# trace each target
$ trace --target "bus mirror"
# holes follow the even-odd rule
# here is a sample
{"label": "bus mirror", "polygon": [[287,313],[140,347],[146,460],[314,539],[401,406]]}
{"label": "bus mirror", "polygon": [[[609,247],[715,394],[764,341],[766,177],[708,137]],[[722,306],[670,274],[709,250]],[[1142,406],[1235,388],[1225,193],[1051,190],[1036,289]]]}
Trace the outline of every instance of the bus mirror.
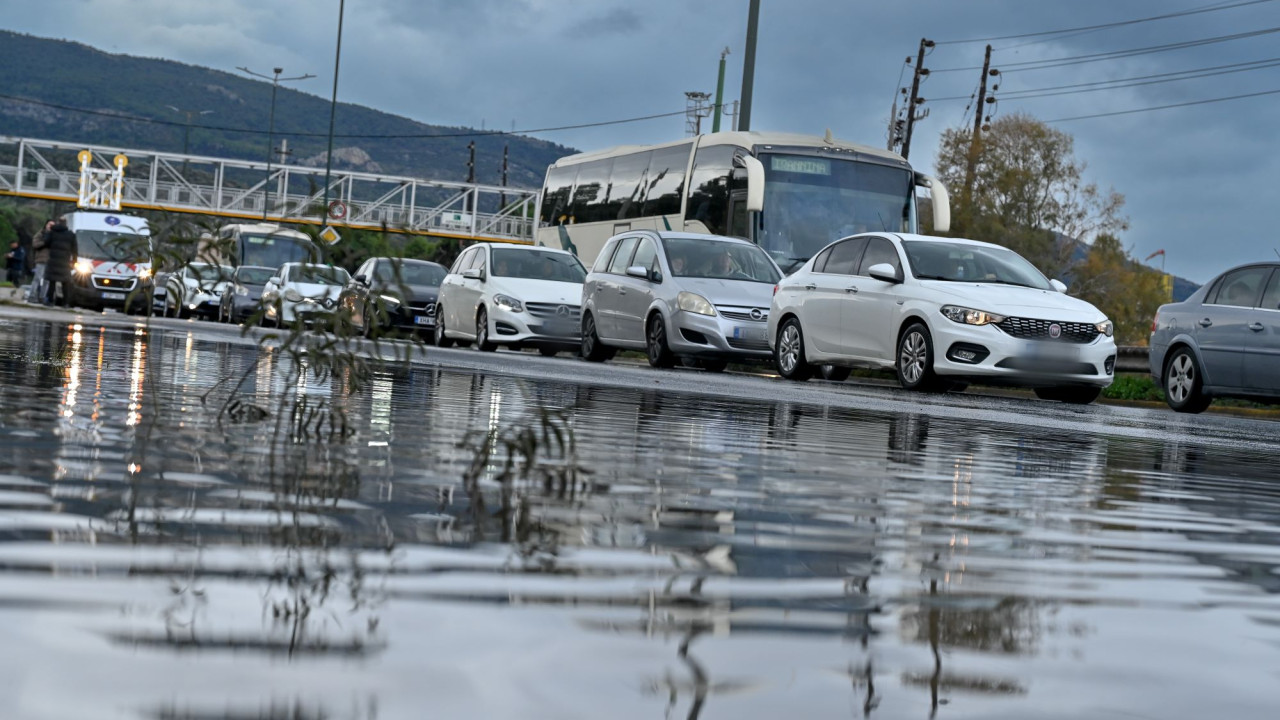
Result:
{"label": "bus mirror", "polygon": [[929,188],[931,192],[933,219],[933,233],[947,233],[950,229],[950,214],[949,195],[944,184],[935,178],[917,172],[915,179],[917,185]]}
{"label": "bus mirror", "polygon": [[747,172],[747,187],[746,212],[758,212],[763,210],[764,202],[765,175],[763,165],[757,158],[747,155],[737,157]]}

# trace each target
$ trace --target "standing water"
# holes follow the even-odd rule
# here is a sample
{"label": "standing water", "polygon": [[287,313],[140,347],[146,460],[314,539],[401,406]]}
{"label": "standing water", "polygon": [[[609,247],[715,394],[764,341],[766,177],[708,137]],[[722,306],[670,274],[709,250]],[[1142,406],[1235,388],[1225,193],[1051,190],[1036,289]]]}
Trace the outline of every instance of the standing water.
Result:
{"label": "standing water", "polygon": [[0,324],[0,718],[826,718],[1275,717],[1280,698],[1280,494],[1274,454],[1208,439],[1196,442],[1068,433],[903,413],[872,412],[526,380],[421,367],[388,367],[355,393],[346,378],[305,371],[293,380],[271,351],[182,333],[10,321]]}

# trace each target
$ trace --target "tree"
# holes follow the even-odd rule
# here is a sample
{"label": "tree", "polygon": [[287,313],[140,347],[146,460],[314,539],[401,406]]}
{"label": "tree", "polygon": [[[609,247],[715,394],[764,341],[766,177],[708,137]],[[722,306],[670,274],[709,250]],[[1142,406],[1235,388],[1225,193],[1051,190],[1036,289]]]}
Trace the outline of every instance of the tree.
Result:
{"label": "tree", "polygon": [[973,177],[968,177],[972,130],[955,127],[944,132],[936,165],[939,176],[949,188],[958,189],[952,229],[955,234],[1002,244],[1028,257],[1050,276],[1065,276],[1078,259],[1077,241],[1085,242],[1102,233],[1114,233],[1128,228],[1128,219],[1121,214],[1125,198],[1114,190],[1100,191],[1096,184],[1083,182],[1085,163],[1074,158],[1073,137],[1023,113],[996,119],[982,136],[975,150]]}
{"label": "tree", "polygon": [[1114,324],[1117,343],[1123,345],[1144,345],[1148,342],[1151,321],[1159,305],[1170,301],[1162,273],[1142,265],[1132,258],[1114,235],[1102,234],[1095,239],[1087,255],[1074,271],[1072,294],[1091,303],[1105,314]]}

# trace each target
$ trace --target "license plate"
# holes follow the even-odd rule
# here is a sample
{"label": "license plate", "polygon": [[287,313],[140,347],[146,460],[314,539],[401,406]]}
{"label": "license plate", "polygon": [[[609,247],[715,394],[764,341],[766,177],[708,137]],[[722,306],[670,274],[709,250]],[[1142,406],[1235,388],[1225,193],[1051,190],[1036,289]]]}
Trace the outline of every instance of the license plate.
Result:
{"label": "license plate", "polygon": [[124,292],[114,292],[104,291],[99,294],[102,299],[113,300],[125,300],[128,294]]}
{"label": "license plate", "polygon": [[1058,360],[1076,360],[1079,356],[1078,349],[1071,345],[1055,342],[1033,342],[1027,343],[1023,353],[1024,357],[1035,359]]}
{"label": "license plate", "polygon": [[765,328],[757,327],[753,327],[735,326],[733,330],[733,339],[761,341],[766,340],[766,332]]}
{"label": "license plate", "polygon": [[431,316],[424,315],[415,317],[415,324],[420,325],[435,325],[435,318]]}

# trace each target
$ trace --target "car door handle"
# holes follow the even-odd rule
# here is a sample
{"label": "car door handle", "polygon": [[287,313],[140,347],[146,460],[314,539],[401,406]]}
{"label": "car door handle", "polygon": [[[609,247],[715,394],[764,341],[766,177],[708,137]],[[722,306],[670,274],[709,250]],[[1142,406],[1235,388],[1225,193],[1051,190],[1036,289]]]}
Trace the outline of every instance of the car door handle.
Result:
{"label": "car door handle", "polygon": [[859,291],[858,287],[854,286],[852,287],[846,288],[845,292],[855,294],[859,292]]}
{"label": "car door handle", "polygon": [[1256,332],[1260,332],[1264,330],[1263,324],[1259,322],[1255,322],[1247,326],[1250,330]]}
{"label": "car door handle", "polygon": [[1210,318],[1205,318],[1200,320],[1198,324],[1202,327],[1210,327],[1213,323]]}
{"label": "car door handle", "polygon": [[803,289],[808,291],[812,291],[816,289],[816,285],[814,284],[810,284],[803,286]]}

